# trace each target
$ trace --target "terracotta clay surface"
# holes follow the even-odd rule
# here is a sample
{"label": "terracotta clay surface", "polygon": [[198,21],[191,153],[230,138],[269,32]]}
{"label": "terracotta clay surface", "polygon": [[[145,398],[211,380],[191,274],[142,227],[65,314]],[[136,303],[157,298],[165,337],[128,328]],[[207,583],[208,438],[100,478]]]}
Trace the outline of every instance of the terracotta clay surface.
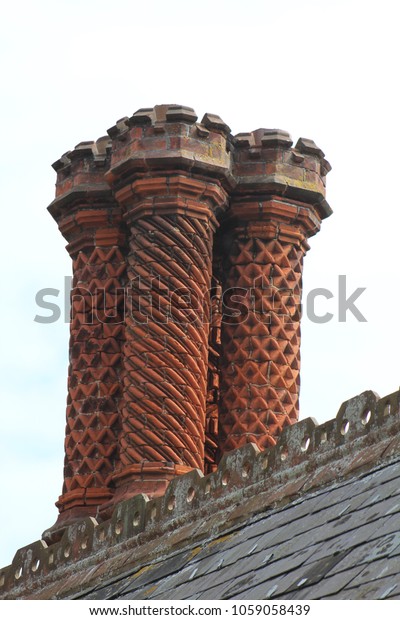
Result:
{"label": "terracotta clay surface", "polygon": [[330,168],[321,150],[310,140],[301,138],[294,147],[287,131],[262,129],[233,136],[221,117],[206,113],[200,123],[193,109],[178,105],[163,105],[142,109],[120,120],[97,142],[82,142],[53,165],[57,172],[56,198],[49,208],[66,240],[73,263],[73,284],[64,486],[59,502],[61,524],[85,515],[108,518],[115,504],[140,492],[152,497],[164,494],[172,479],[193,469],[210,474],[226,452],[252,441],[262,449],[275,443],[283,428],[298,420],[300,352],[300,311],[302,265],[308,238],[319,231],[321,220],[331,213],[325,198],[325,177]]}
{"label": "terracotta clay surface", "polygon": [[261,235],[251,236],[251,232],[245,230],[237,234],[228,254],[224,289],[228,291],[224,299],[228,308],[235,308],[234,298],[239,299],[242,305],[239,316],[225,316],[222,328],[221,392],[220,428],[221,450],[227,451],[249,442],[254,442],[261,448],[274,444],[282,428],[298,420],[299,408],[300,332],[299,307],[303,253],[301,249],[289,243],[282,242],[278,239],[262,239]]}
{"label": "terracotta clay surface", "polygon": [[300,139],[294,149],[289,135],[286,131],[260,129],[248,134],[238,134],[233,155],[233,168],[236,184],[231,193],[231,200],[219,233],[219,242],[222,259],[221,276],[224,306],[221,326],[222,354],[220,369],[221,386],[219,420],[219,448],[222,453],[252,441],[262,448],[273,445],[284,427],[297,421],[299,416],[300,358],[300,313],[303,258],[308,248],[307,238],[317,233],[322,219],[330,213],[323,199],[326,174],[330,167],[324,158],[324,154],[312,141]]}
{"label": "terracotta clay surface", "polygon": [[101,139],[95,143],[82,143],[53,165],[59,171],[56,197],[49,209],[69,243],[67,248],[72,258],[73,278],[71,295],[70,358],[68,385],[64,478],[63,492],[57,503],[60,513],[59,522],[69,521],[72,517],[93,513],[99,505],[112,498],[110,482],[119,461],[118,437],[121,421],[120,405],[122,392],[121,379],[121,356],[124,339],[124,306],[126,265],[124,247],[125,240],[122,221],[122,213],[103,177],[109,164],[110,144],[109,139]]}

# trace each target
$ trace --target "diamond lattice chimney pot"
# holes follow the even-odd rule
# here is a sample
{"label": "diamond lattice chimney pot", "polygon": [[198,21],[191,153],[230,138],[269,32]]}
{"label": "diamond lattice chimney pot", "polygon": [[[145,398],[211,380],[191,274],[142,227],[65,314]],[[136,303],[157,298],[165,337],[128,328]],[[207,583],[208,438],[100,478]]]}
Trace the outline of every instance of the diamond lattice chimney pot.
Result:
{"label": "diamond lattice chimney pot", "polygon": [[67,249],[73,261],[73,286],[71,294],[70,359],[68,382],[67,415],[63,493],[56,504],[60,511],[59,524],[76,518],[93,514],[101,504],[111,499],[113,495],[110,483],[120,456],[118,447],[121,411],[121,351],[124,340],[125,240],[121,210],[104,178],[110,159],[111,142],[108,137],[99,139],[96,143],[82,142],[72,151],[67,153],[53,165],[57,173],[56,198],[48,208],[68,242]]}
{"label": "diamond lattice chimney pot", "polygon": [[252,441],[262,449],[275,444],[275,439],[284,427],[298,420],[299,411],[300,357],[300,304],[301,300],[303,257],[308,248],[307,238],[319,232],[322,219],[330,215],[331,210],[325,199],[325,177],[331,166],[324,158],[324,154],[311,140],[299,139],[294,149],[288,132],[280,130],[260,129],[251,133],[236,135],[233,168],[236,185],[230,197],[230,208],[226,213],[219,241],[222,266],[221,275],[226,309],[221,326],[222,356],[220,367],[221,388],[219,417],[220,451],[225,452]]}
{"label": "diamond lattice chimney pot", "polygon": [[117,502],[141,492],[153,497],[164,493],[171,479],[194,468],[206,473],[213,471],[222,454],[251,440],[261,448],[271,445],[283,427],[298,420],[301,273],[308,238],[319,230],[321,220],[332,212],[325,200],[325,177],[330,168],[321,150],[310,140],[300,139],[294,149],[289,135],[284,131],[263,129],[233,137],[228,126],[216,115],[206,114],[200,123],[191,107],[166,105],[141,110],[119,121],[96,143],[82,143],[53,165],[57,172],[56,198],[49,208],[67,242],[73,262],[70,356],[63,492],[57,503],[61,514],[55,526],[45,533],[45,538],[55,540],[68,522],[90,515],[106,519]]}

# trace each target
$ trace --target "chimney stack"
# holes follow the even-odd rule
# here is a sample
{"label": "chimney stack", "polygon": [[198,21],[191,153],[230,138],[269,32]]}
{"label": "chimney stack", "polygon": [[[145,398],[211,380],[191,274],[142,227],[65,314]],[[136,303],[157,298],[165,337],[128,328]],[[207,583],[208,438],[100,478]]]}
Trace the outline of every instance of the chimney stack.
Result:
{"label": "chimney stack", "polygon": [[120,470],[114,477],[116,493],[115,501],[142,492],[151,496],[164,493],[169,481],[175,476],[195,468],[204,471],[209,326],[213,239],[218,224],[216,215],[227,206],[227,194],[222,184],[230,171],[230,157],[226,147],[229,129],[219,118],[206,115],[200,125],[194,110],[185,106],[163,105],[140,110],[126,121],[127,130],[117,133],[109,171],[106,176],[123,211],[128,230],[129,246],[127,257],[127,273],[128,277],[125,339],[123,361],[124,369],[120,443]]}
{"label": "chimney stack", "polygon": [[82,143],[54,164],[57,174],[56,198],[49,208],[67,242],[73,262],[70,356],[63,492],[57,504],[61,514],[49,537],[70,521],[87,515],[106,517],[116,502],[142,492],[154,497],[163,493],[172,478],[195,468],[204,473],[212,471],[223,453],[253,440],[261,449],[273,443],[284,426],[298,420],[301,274],[308,238],[319,230],[321,220],[332,212],[325,200],[325,177],[330,168],[321,150],[310,140],[300,139],[294,149],[289,135],[284,131],[263,129],[233,137],[228,126],[216,115],[206,114],[200,123],[193,109],[173,104],[138,110],[132,117],[122,119],[95,143]]}
{"label": "chimney stack", "polygon": [[67,249],[72,259],[73,279],[71,295],[70,358],[68,381],[67,414],[63,492],[57,503],[60,512],[59,523],[94,514],[99,506],[113,497],[110,484],[119,460],[119,436],[121,423],[122,369],[121,353],[124,340],[124,308],[126,263],[125,254],[125,235],[121,210],[103,176],[110,163],[111,141],[106,137],[95,142],[82,142],[72,151],[67,153],[53,165],[57,173],[56,197],[48,209],[57,222],[61,232],[68,242]]}
{"label": "chimney stack", "polygon": [[230,196],[230,206],[225,215],[219,242],[222,259],[222,283],[224,310],[221,327],[222,355],[220,366],[221,385],[219,419],[220,450],[224,452],[237,448],[245,443],[255,442],[261,450],[276,443],[276,438],[284,427],[297,421],[299,416],[300,356],[300,309],[302,286],[303,257],[309,247],[306,239],[319,231],[322,219],[332,213],[325,199],[325,178],[330,166],[324,158],[324,153],[310,140],[299,139],[294,149],[289,133],[281,130],[260,129],[251,133],[236,135],[233,168],[236,185]]}

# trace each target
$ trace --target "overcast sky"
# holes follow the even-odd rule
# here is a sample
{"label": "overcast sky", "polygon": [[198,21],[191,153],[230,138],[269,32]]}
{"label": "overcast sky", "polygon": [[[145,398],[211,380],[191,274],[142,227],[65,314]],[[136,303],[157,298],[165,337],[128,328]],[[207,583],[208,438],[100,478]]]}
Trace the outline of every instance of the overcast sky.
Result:
{"label": "overcast sky", "polygon": [[[55,501],[61,492],[68,350],[68,324],[62,320],[47,326],[36,322],[35,293],[44,287],[59,288],[62,307],[64,277],[71,273],[64,241],[46,208],[53,198],[55,175],[50,164],[79,142],[98,138],[121,117],[160,103],[178,103],[194,107],[200,118],[207,112],[218,113],[236,134],[261,127],[286,129],[296,142],[300,136],[314,139],[334,168],[327,178],[327,196],[335,215],[325,220],[305,259],[304,294],[317,287],[331,290],[334,298],[320,301],[315,310],[334,314],[331,321],[319,325],[303,317],[301,417],[314,416],[320,423],[335,416],[341,402],[369,388],[383,396],[398,389],[399,229],[399,46],[396,1],[326,0],[207,0],[197,1],[67,0],[13,1],[3,6],[0,24],[2,137],[0,198],[2,218],[0,271],[2,275],[0,405],[1,426],[0,447],[0,567],[9,563],[17,549],[36,540],[56,519]],[[349,313],[345,322],[338,322],[338,275],[347,275],[348,296],[358,287],[366,288],[355,304],[368,321],[360,322]]]}

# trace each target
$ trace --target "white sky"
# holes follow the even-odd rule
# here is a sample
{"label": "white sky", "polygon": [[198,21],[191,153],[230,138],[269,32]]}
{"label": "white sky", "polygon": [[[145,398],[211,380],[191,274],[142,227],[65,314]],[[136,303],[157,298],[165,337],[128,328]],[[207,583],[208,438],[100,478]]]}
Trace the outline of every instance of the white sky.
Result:
{"label": "white sky", "polygon": [[[313,416],[320,422],[335,416],[341,402],[366,389],[373,389],[383,396],[398,389],[399,303],[398,275],[399,175],[399,42],[396,1],[327,0],[228,0],[211,1],[149,0],[145,3],[128,0],[17,0],[3,5],[0,23],[2,146],[0,154],[2,233],[0,268],[3,294],[1,307],[0,435],[0,566],[10,563],[16,549],[34,541],[57,519],[54,503],[61,491],[68,349],[68,326],[61,321],[47,326],[34,322],[36,290],[46,287],[63,289],[63,277],[71,272],[62,237],[46,208],[54,196],[55,173],[49,165],[80,141],[99,138],[118,118],[158,103],[179,103],[194,107],[200,118],[207,111],[219,114],[235,133],[266,127],[288,129],[295,141],[301,136],[314,139],[334,167],[328,178],[328,200],[335,214],[324,223],[305,260],[304,289],[329,288],[336,298],[319,304],[317,312],[333,311],[334,320],[320,325],[303,320],[301,418]],[[358,286],[367,288],[356,304],[368,321],[360,324],[350,315],[347,322],[339,323],[336,309],[338,274],[347,274],[349,293]]]}

